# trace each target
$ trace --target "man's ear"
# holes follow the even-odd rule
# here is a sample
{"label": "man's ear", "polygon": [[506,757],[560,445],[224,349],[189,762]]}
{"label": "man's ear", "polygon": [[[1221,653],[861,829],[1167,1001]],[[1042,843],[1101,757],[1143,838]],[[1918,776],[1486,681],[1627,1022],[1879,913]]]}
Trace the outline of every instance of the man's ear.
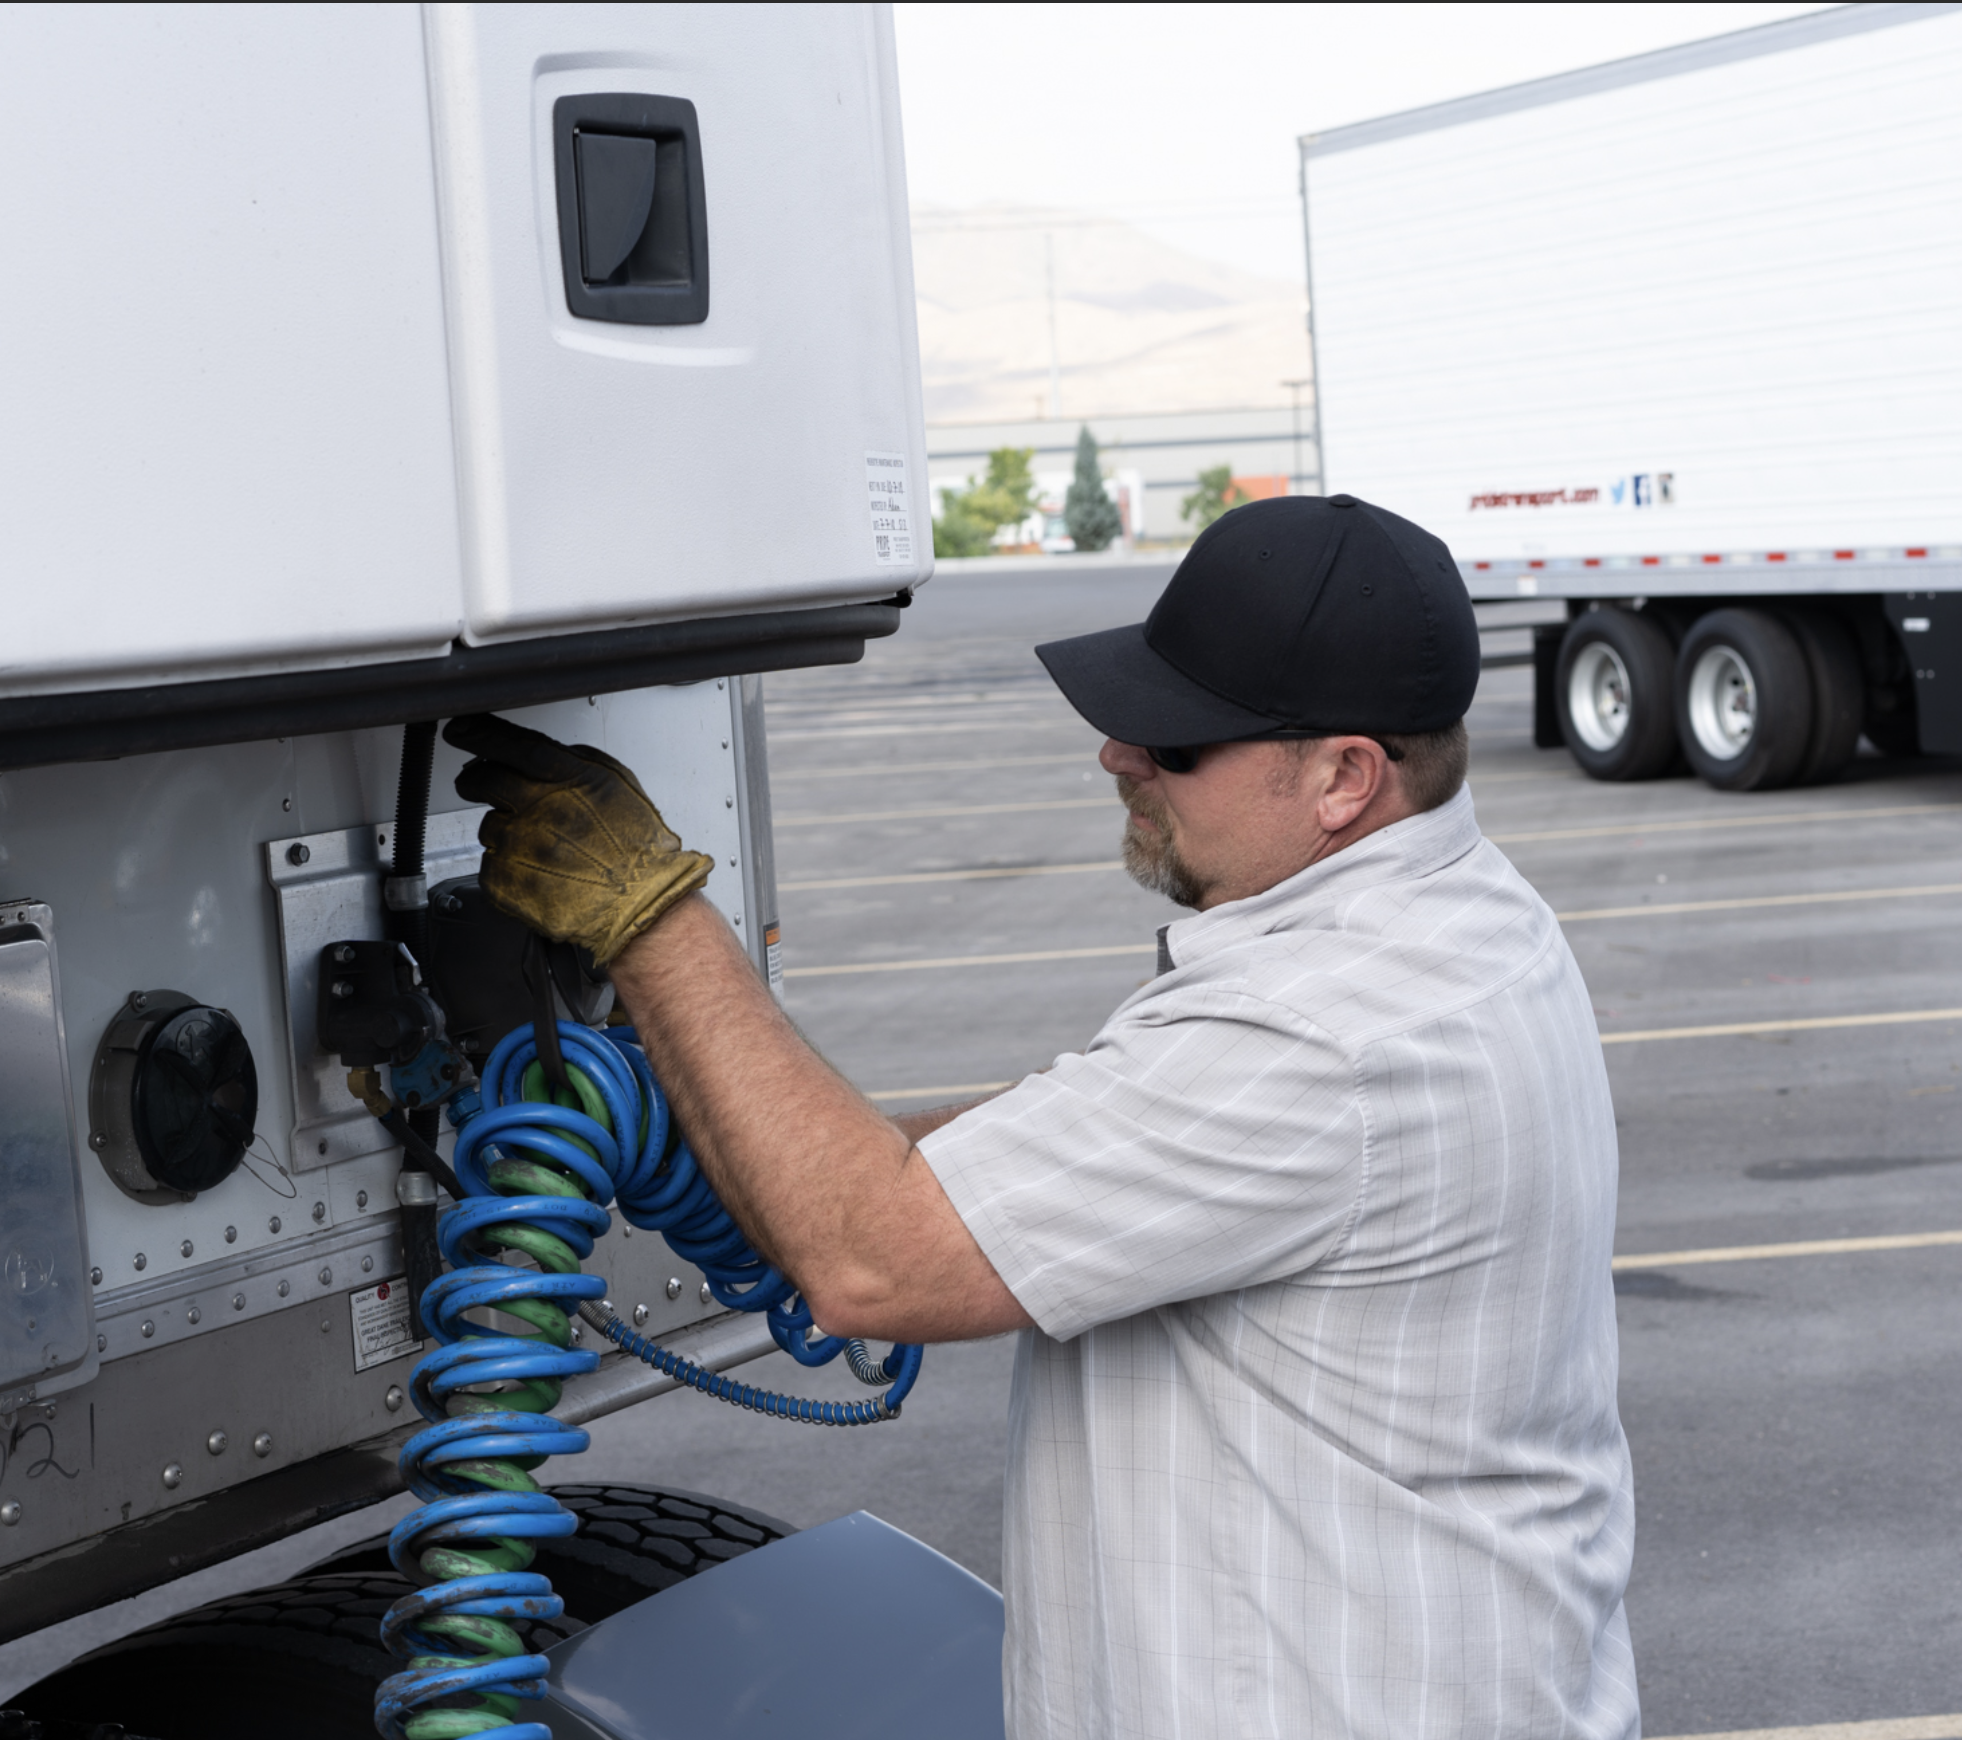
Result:
{"label": "man's ear", "polygon": [[1362,736],[1331,739],[1326,746],[1330,756],[1323,793],[1318,806],[1320,826],[1329,834],[1339,834],[1369,809],[1392,775],[1386,753],[1374,740]]}

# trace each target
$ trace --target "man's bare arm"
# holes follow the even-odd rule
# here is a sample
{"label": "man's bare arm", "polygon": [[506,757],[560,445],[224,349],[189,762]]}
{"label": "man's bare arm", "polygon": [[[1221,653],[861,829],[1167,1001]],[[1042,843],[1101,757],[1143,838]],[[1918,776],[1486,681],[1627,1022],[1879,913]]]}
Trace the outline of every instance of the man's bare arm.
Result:
{"label": "man's bare arm", "polygon": [[895,1121],[880,1113],[809,1048],[782,1014],[719,912],[693,894],[627,947],[611,965],[612,979],[697,1158],[726,1206],[762,1252],[798,1285],[820,1326],[831,1333],[913,1341],[958,1341],[1030,1326],[1031,1320],[976,1243],[913,1142],[966,1108],[953,1106]]}

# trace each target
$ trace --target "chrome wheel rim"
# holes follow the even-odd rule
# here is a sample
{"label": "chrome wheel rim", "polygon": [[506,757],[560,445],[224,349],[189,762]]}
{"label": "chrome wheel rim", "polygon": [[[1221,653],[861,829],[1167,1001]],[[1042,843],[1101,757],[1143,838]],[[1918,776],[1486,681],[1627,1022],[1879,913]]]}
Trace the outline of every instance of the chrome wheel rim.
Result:
{"label": "chrome wheel rim", "polygon": [[1754,740],[1757,712],[1755,685],[1749,666],[1733,648],[1720,644],[1707,647],[1699,656],[1690,674],[1687,694],[1689,723],[1700,748],[1713,759],[1730,761],[1744,754]]}
{"label": "chrome wheel rim", "polygon": [[1626,667],[1614,649],[1603,640],[1590,640],[1579,650],[1571,669],[1567,696],[1569,720],[1582,742],[1591,750],[1605,752],[1615,749],[1626,735],[1629,726],[1631,685]]}

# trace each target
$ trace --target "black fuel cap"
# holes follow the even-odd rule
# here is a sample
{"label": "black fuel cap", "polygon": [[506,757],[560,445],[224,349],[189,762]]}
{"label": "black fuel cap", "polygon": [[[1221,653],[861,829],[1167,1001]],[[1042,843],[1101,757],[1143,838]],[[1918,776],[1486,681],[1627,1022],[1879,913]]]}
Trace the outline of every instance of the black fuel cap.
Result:
{"label": "black fuel cap", "polygon": [[214,1187],[232,1173],[254,1136],[258,1099],[256,1070],[250,1047],[235,1018],[226,1010],[196,1004],[171,1015],[153,1033],[136,1069],[132,1111],[138,1145],[148,1170],[160,1182],[177,1190],[200,1191]]}

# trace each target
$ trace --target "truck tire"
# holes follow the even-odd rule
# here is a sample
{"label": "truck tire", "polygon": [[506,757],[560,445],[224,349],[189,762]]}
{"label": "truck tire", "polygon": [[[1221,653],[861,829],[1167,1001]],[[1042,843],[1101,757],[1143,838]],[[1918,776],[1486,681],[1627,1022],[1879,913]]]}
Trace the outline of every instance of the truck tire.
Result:
{"label": "truck tire", "polygon": [[1694,771],[1715,788],[1738,791],[1768,789],[1790,784],[1800,771],[1810,745],[1813,710],[1812,685],[1805,655],[1794,631],[1761,610],[1722,608],[1700,618],[1685,637],[1676,662],[1676,720],[1682,748]]}
{"label": "truck tire", "polygon": [[1677,753],[1676,726],[1671,701],[1674,654],[1667,635],[1658,624],[1640,614],[1615,607],[1601,607],[1577,617],[1565,632],[1555,671],[1555,704],[1562,737],[1577,762],[1591,778],[1615,781],[1654,778],[1669,769]]}
{"label": "truck tire", "polygon": [[[797,1531],[789,1523],[729,1502],[688,1491],[583,1483],[550,1488],[562,1504],[581,1518],[581,1529],[574,1536],[540,1545],[538,1565],[566,1603],[567,1614],[588,1625],[716,1564]],[[310,1568],[310,1573],[359,1571],[394,1574],[384,1535],[342,1551]]]}
{"label": "truck tire", "polygon": [[1811,686],[1812,712],[1805,752],[1794,780],[1799,784],[1823,783],[1836,777],[1856,754],[1866,703],[1866,688],[1857,648],[1842,622],[1826,610],[1795,610],[1785,617],[1804,654]]}
{"label": "truck tire", "polygon": [[[108,1723],[163,1740],[341,1740],[371,1733],[375,1685],[401,1665],[378,1642],[381,1615],[412,1586],[388,1562],[384,1535],[343,1551],[290,1582],[213,1602],[100,1648],[8,1700],[32,1718]],[[612,1485],[555,1487],[557,1497],[583,1517],[580,1534],[543,1546],[537,1563],[567,1603],[563,1619],[520,1625],[530,1647],[542,1650],[658,1590],[794,1531],[776,1519],[700,1495]]]}

